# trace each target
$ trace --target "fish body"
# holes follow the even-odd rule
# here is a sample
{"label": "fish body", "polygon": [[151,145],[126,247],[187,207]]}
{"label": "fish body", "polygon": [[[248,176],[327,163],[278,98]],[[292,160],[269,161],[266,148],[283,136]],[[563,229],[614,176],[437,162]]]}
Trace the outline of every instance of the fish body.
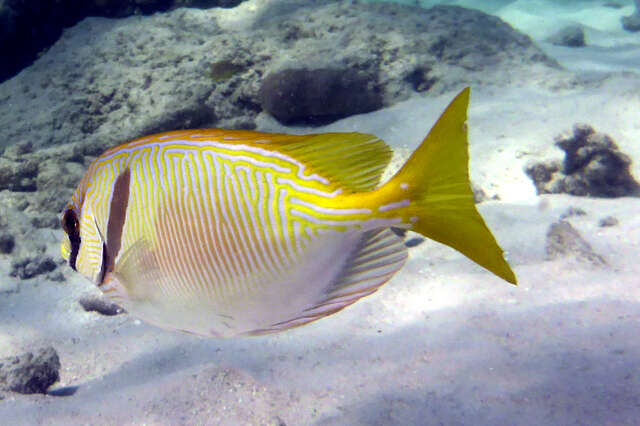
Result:
{"label": "fish body", "polygon": [[468,159],[465,121],[469,92],[467,88],[456,98],[406,165],[387,184],[379,185],[380,176],[390,161],[392,151],[376,136],[357,133],[334,133],[303,136],[213,129],[170,132],[141,138],[108,150],[91,164],[61,218],[66,234],[61,250],[70,265],[133,315],[158,326],[201,335],[220,337],[271,333],[308,323],[337,311],[376,291],[402,267],[408,255],[403,239],[390,230],[390,226],[413,230],[456,248],[486,268],[515,284],[515,278],[492,235],[475,209],[468,178]]}

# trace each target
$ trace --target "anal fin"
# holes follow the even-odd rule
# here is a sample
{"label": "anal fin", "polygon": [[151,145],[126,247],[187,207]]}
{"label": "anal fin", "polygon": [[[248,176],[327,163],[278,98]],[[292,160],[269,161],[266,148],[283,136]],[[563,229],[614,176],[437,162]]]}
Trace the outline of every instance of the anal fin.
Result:
{"label": "anal fin", "polygon": [[272,325],[264,329],[254,330],[247,334],[255,335],[267,334],[301,326],[339,311],[352,304],[361,298],[373,293],[390,279],[403,265],[407,258],[407,250],[404,244],[404,239],[387,228],[364,232],[359,244],[352,252],[345,264],[343,269],[327,287],[322,296],[324,296],[292,318]]}

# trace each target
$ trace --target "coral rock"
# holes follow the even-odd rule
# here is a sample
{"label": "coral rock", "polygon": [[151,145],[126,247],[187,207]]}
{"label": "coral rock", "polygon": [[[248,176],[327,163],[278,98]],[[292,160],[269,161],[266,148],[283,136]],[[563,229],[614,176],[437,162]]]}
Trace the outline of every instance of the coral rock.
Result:
{"label": "coral rock", "polygon": [[565,159],[561,165],[557,162],[529,164],[524,171],[532,178],[539,193],[566,193],[579,196],[612,197],[618,197],[636,195],[640,194],[640,185],[634,179],[630,172],[631,159],[620,151],[614,141],[607,135],[595,132],[592,127],[582,124],[574,125],[573,135],[568,137],[557,137],[555,142],[557,146],[565,152]]}
{"label": "coral rock", "polygon": [[51,256],[27,256],[18,258],[12,262],[12,270],[10,273],[11,276],[16,276],[22,279],[27,279],[32,278],[38,275],[53,271],[57,268],[57,265]]}
{"label": "coral rock", "polygon": [[0,389],[26,394],[41,393],[46,393],[47,389],[59,379],[60,362],[56,350],[52,347],[48,347],[39,350],[34,353],[30,352],[16,356],[0,359]]}

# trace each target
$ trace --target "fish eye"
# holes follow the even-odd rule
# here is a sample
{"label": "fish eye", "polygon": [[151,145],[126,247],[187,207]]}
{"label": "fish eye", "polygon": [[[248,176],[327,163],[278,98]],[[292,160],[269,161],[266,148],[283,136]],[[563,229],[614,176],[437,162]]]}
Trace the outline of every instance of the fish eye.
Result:
{"label": "fish eye", "polygon": [[64,214],[62,220],[62,226],[65,232],[69,235],[74,235],[79,233],[79,224],[76,213],[71,209],[67,209]]}
{"label": "fish eye", "polygon": [[79,226],[79,222],[76,213],[70,208],[65,211],[62,220],[62,226],[64,230],[68,235],[71,248],[70,255],[68,260],[70,267],[76,270],[76,262],[81,242]]}

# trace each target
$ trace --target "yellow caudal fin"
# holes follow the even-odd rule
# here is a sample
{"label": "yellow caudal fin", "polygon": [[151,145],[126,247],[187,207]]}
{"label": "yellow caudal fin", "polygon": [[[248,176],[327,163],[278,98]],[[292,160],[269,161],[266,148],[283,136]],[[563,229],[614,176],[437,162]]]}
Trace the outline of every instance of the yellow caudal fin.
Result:
{"label": "yellow caudal fin", "polygon": [[516,278],[493,235],[476,209],[470,182],[468,166],[467,109],[469,102],[470,89],[466,88],[451,102],[422,143],[400,170],[381,190],[388,194],[387,199],[410,200],[405,212],[412,223],[411,229],[425,236],[454,248],[478,264],[511,283],[516,284]]}

